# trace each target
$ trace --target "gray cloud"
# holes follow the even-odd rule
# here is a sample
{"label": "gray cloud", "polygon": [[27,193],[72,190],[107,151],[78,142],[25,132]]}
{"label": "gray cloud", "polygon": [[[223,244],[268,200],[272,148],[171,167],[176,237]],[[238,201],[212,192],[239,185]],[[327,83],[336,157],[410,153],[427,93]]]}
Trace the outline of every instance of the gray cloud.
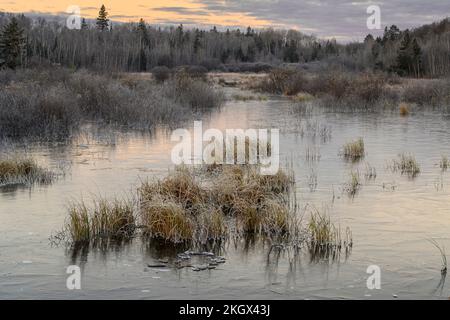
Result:
{"label": "gray cloud", "polygon": [[155,11],[168,12],[175,13],[183,15],[189,15],[206,16],[210,15],[210,12],[202,10],[195,10],[190,8],[182,7],[160,7],[158,8],[153,8],[150,10]]}
{"label": "gray cloud", "polygon": [[361,39],[368,33],[379,34],[383,31],[368,30],[366,24],[368,16],[366,12],[368,5],[379,5],[381,9],[381,17],[382,27],[395,24],[402,28],[410,28],[442,19],[450,15],[450,0],[435,0],[431,1],[413,0],[372,1],[364,0],[196,0],[196,2],[204,5],[207,10],[218,14],[227,12],[236,13],[240,12],[256,18],[268,20],[278,25],[297,28],[307,33],[311,32],[322,37],[334,37],[346,41]]}

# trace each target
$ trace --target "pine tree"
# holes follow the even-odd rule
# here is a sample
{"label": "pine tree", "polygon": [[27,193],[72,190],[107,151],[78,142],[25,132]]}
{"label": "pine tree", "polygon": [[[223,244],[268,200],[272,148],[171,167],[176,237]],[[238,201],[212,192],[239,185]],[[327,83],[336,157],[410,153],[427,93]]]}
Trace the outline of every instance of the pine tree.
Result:
{"label": "pine tree", "polygon": [[14,69],[21,64],[21,59],[23,54],[24,48],[24,37],[23,35],[24,31],[20,27],[16,18],[14,16],[9,23],[5,26],[0,36],[0,66],[5,66],[9,68]]}
{"label": "pine tree", "polygon": [[104,31],[108,30],[109,24],[109,19],[107,18],[108,14],[108,12],[106,12],[106,9],[104,5],[102,5],[100,9],[96,24],[98,29],[102,31]]}
{"label": "pine tree", "polygon": [[85,18],[82,18],[81,25],[81,30],[87,30],[89,27],[87,23]]}

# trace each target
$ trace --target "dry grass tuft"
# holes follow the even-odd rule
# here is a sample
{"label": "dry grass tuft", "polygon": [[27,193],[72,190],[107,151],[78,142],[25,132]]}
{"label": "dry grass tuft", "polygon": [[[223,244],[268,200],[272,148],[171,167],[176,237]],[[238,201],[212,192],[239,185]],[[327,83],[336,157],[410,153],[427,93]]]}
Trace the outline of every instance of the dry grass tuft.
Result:
{"label": "dry grass tuft", "polygon": [[39,166],[36,161],[30,158],[25,158],[16,157],[12,158],[0,159],[0,185],[7,184],[21,184],[30,185],[36,183],[45,184],[49,184],[55,179],[56,175],[53,173]]}
{"label": "dry grass tuft", "polygon": [[395,172],[400,171],[402,175],[405,174],[412,178],[416,177],[420,172],[420,166],[413,155],[405,154],[400,154],[398,160],[393,160],[392,170]]}
{"label": "dry grass tuft", "polygon": [[409,109],[410,109],[408,104],[403,102],[401,103],[400,103],[399,107],[399,111],[401,116],[408,116],[410,112]]}
{"label": "dry grass tuft", "polygon": [[352,161],[357,161],[361,159],[365,156],[365,147],[364,142],[362,138],[360,138],[355,141],[350,142],[344,145],[342,155],[343,153],[344,158],[348,159]]}
{"label": "dry grass tuft", "polygon": [[163,198],[153,197],[153,199],[147,202],[142,203],[140,210],[142,221],[144,228],[144,233],[153,238],[159,238],[170,242],[177,243],[191,241],[194,239],[194,222],[191,216],[184,209],[182,205],[174,200]]}
{"label": "dry grass tuft", "polygon": [[316,209],[313,209],[310,215],[310,219],[308,224],[309,238],[308,244],[312,259],[327,259],[331,258],[334,259],[338,257],[341,250],[343,248],[347,251],[351,249],[353,245],[353,242],[351,230],[347,227],[345,231],[345,237],[343,237],[340,227],[336,227],[334,223],[332,222],[330,217],[326,212],[322,212]]}
{"label": "dry grass tuft", "polygon": [[128,200],[114,200],[110,202],[103,199],[93,202],[93,207],[87,207],[84,202],[72,203],[69,208],[69,221],[67,222],[66,229],[70,237],[73,242],[85,242],[94,241],[103,238],[127,238],[133,235],[136,227],[134,211],[132,202]]}

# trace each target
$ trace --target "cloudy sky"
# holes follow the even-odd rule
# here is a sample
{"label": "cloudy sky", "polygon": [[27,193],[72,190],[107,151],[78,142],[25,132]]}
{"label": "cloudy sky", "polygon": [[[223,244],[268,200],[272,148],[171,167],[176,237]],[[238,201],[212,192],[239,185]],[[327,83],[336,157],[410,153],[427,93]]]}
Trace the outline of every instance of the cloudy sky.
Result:
{"label": "cloudy sky", "polygon": [[368,17],[367,8],[372,5],[378,5],[381,10],[381,28],[387,25],[396,24],[402,28],[409,28],[438,20],[450,16],[450,0],[395,0],[377,1],[355,0],[163,0],[103,0],[98,1],[86,0],[0,0],[0,11],[48,14],[63,14],[69,6],[75,5],[80,7],[82,16],[89,18],[95,17],[101,4],[105,4],[110,14],[111,19],[119,21],[136,21],[143,17],[150,24],[183,24],[209,27],[213,25],[232,27],[245,27],[249,25],[257,27],[291,28],[326,38],[334,38],[344,42],[362,39],[368,32],[377,34],[376,30],[368,30],[366,22]]}

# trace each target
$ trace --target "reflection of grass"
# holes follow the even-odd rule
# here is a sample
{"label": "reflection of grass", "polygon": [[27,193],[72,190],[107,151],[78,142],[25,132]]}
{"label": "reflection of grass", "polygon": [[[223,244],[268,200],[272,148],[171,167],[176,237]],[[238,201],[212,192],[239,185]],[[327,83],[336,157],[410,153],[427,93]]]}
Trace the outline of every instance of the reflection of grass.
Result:
{"label": "reflection of grass", "polygon": [[443,171],[447,171],[448,167],[450,166],[450,162],[447,156],[443,155],[442,156],[440,162],[440,167]]}
{"label": "reflection of grass", "polygon": [[365,153],[365,149],[364,142],[362,138],[359,138],[358,140],[350,142],[344,145],[343,150],[343,156],[347,159],[349,159],[353,161],[356,161],[364,157]]}
{"label": "reflection of grass", "polygon": [[392,167],[393,171],[400,171],[402,175],[403,174],[407,174],[409,176],[413,178],[417,176],[420,172],[420,167],[418,163],[413,155],[404,154],[400,154],[402,155],[399,155],[399,159],[393,161],[393,165]]}
{"label": "reflection of grass", "polygon": [[0,184],[26,184],[41,183],[43,184],[50,183],[54,180],[55,176],[53,173],[39,166],[33,159],[29,158],[18,158],[11,158],[0,160]]}
{"label": "reflection of grass", "polygon": [[434,239],[430,239],[429,242],[438,249],[441,255],[442,264],[441,273],[442,274],[446,274],[447,272],[447,259],[444,247],[443,247]]}
{"label": "reflection of grass", "polygon": [[350,174],[349,181],[345,184],[344,189],[348,194],[350,196],[354,197],[361,187],[360,176],[359,172],[357,170],[356,172],[352,171]]}

